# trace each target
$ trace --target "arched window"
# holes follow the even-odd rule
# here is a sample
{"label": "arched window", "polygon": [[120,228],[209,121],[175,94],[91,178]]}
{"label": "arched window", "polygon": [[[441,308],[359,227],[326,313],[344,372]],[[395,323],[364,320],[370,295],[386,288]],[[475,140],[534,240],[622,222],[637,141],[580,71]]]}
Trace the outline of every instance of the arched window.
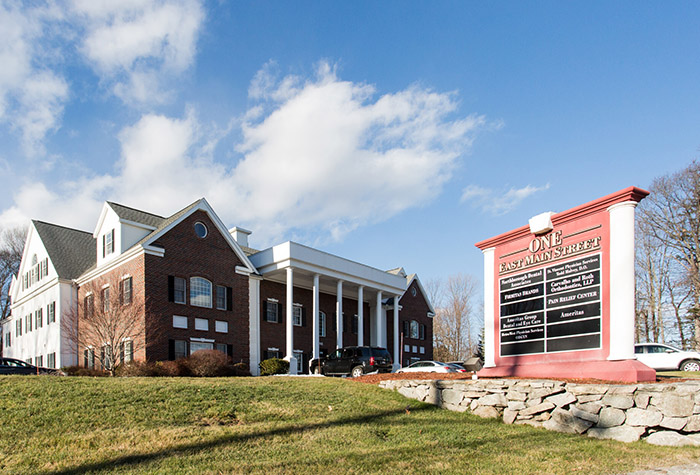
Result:
{"label": "arched window", "polygon": [[206,279],[199,277],[192,277],[190,280],[190,304],[196,306],[211,308],[212,306],[212,283]]}
{"label": "arched window", "polygon": [[419,325],[417,321],[413,319],[410,323],[410,338],[417,339],[419,338]]}

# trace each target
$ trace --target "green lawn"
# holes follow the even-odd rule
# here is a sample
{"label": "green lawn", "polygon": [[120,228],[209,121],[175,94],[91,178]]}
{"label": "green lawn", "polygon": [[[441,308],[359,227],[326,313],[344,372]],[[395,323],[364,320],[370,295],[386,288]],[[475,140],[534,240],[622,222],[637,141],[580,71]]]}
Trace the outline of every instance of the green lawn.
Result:
{"label": "green lawn", "polygon": [[374,386],[340,379],[312,378],[219,378],[215,379],[31,377],[0,377],[0,473],[64,473],[69,474],[109,472],[207,473],[280,472],[308,473],[427,472],[478,473],[618,473],[645,467],[679,464],[700,458],[700,448],[661,448],[642,443],[626,444],[555,433],[525,426],[509,426],[493,420],[437,409]]}
{"label": "green lawn", "polygon": [[666,377],[680,378],[693,379],[700,379],[700,372],[680,371],[657,371],[657,376]]}

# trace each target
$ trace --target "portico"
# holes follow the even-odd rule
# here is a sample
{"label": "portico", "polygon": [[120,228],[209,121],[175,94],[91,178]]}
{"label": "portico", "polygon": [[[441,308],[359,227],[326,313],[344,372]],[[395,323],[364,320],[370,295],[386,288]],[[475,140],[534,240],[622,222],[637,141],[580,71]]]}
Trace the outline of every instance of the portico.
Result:
{"label": "portico", "polygon": [[[254,254],[249,258],[264,280],[285,285],[284,326],[285,335],[284,358],[290,362],[290,374],[297,374],[296,355],[305,349],[295,342],[294,334],[295,320],[298,324],[305,314],[303,310],[295,310],[295,293],[311,291],[312,301],[310,306],[312,335],[310,349],[312,358],[319,358],[321,351],[321,323],[319,319],[321,311],[321,294],[335,295],[335,309],[336,348],[354,344],[387,347],[387,317],[391,319],[393,331],[392,353],[394,364],[398,366],[400,359],[399,332],[399,305],[394,305],[389,317],[383,303],[390,299],[397,302],[406,290],[407,283],[404,277],[390,273],[289,241]],[[260,318],[251,318],[250,327],[251,346],[250,351],[250,368],[256,370],[261,359]],[[344,313],[344,301],[356,302],[356,314]],[[260,306],[260,298],[250,304]],[[351,329],[351,335],[345,335],[344,329]],[[367,327],[369,331],[369,342],[365,337]],[[250,315],[260,315],[259,309]],[[326,318],[325,325],[330,324],[330,318]],[[370,315],[365,314],[366,304]],[[250,284],[260,286],[258,281]],[[305,372],[308,368],[300,368]]]}

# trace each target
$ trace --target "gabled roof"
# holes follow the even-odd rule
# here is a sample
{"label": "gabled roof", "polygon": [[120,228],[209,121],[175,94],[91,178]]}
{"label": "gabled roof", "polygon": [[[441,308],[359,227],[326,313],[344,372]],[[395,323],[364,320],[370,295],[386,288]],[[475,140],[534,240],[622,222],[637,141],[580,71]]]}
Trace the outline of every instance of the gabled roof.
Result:
{"label": "gabled roof", "polygon": [[107,203],[115,212],[120,218],[126,220],[157,228],[166,218],[161,216],[135,209],[116,203],[107,201]]}
{"label": "gabled roof", "polygon": [[66,279],[75,279],[95,264],[96,258],[95,248],[96,242],[91,233],[44,222],[33,220],[32,223],[47,251],[59,278]]}
{"label": "gabled roof", "polygon": [[142,246],[155,240],[155,238],[160,236],[165,229],[182,218],[190,214],[193,209],[198,207],[204,198],[202,198],[179,211],[167,218],[159,218],[161,219],[160,223],[156,227],[156,229],[139,241],[136,245],[140,245]]}

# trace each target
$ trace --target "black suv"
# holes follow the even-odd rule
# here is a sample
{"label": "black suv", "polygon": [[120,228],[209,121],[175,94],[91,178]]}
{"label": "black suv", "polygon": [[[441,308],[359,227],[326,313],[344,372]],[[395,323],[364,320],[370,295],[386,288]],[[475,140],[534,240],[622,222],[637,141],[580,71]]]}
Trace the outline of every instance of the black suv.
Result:
{"label": "black suv", "polygon": [[364,374],[374,372],[383,372],[388,373],[392,371],[392,360],[390,355],[386,348],[362,346],[352,346],[336,350],[328,356],[319,360],[315,359],[310,362],[310,369],[312,373],[327,375],[350,375],[353,377],[358,377]]}

